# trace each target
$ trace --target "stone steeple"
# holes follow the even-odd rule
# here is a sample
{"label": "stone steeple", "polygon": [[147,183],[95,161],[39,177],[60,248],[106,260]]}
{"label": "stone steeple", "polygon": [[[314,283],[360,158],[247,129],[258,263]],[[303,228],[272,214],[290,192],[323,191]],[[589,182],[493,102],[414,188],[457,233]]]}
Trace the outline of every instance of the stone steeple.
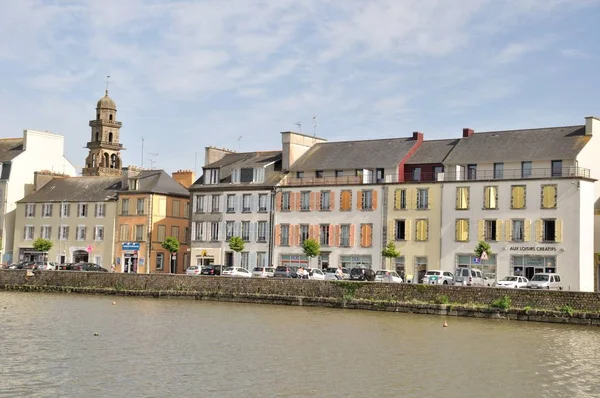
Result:
{"label": "stone steeple", "polygon": [[117,111],[115,102],[108,95],[108,89],[105,94],[97,103],[96,112],[96,119],[89,122],[91,129],[91,139],[86,146],[89,150],[82,173],[83,176],[120,176],[122,164],[121,160],[120,151],[124,150],[123,145],[119,143],[120,130],[122,123],[116,120],[116,115]]}

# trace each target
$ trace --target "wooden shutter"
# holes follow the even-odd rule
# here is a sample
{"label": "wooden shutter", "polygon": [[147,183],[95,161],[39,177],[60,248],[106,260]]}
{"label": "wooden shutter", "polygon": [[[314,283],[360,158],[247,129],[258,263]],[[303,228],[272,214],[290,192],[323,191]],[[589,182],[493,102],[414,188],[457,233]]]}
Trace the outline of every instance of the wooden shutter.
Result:
{"label": "wooden shutter", "polygon": [[341,237],[341,229],[340,225],[336,225],[335,228],[335,236],[334,240],[335,246],[338,246],[339,248],[341,241],[340,243]]}
{"label": "wooden shutter", "polygon": [[294,227],[295,239],[292,243],[292,244],[297,246],[301,246],[303,242],[301,240],[300,229],[300,225],[295,225]]}
{"label": "wooden shutter", "polygon": [[353,247],[354,245],[355,229],[355,225],[353,224],[351,224],[349,230],[349,247]]}
{"label": "wooden shutter", "polygon": [[330,191],[329,196],[330,194],[330,201],[329,206],[330,204],[330,210],[334,210],[335,208],[335,195],[334,191]]}
{"label": "wooden shutter", "polygon": [[512,236],[513,224],[511,220],[506,220],[505,223],[505,238],[507,242],[513,241],[512,240]]}
{"label": "wooden shutter", "polygon": [[296,211],[300,211],[301,207],[301,192],[296,192],[295,195],[295,209]]}
{"label": "wooden shutter", "polygon": [[411,239],[411,221],[410,219],[406,219],[405,222],[405,240],[408,241]]}
{"label": "wooden shutter", "polygon": [[363,208],[363,192],[362,190],[358,190],[357,193],[357,200],[356,207],[357,205],[357,210],[362,210]]}
{"label": "wooden shutter", "polygon": [[275,226],[275,245],[280,246],[281,244],[281,227],[279,224]]}
{"label": "wooden shutter", "polygon": [[313,226],[314,228],[314,239],[318,242],[320,242],[320,224],[319,226],[318,224]]}
{"label": "wooden shutter", "polygon": [[540,219],[539,219],[535,221],[535,241],[537,242],[541,242],[543,237],[543,221]]}
{"label": "wooden shutter", "polygon": [[484,240],[485,236],[485,221],[483,220],[479,220],[478,223],[478,239],[479,241]]}
{"label": "wooden shutter", "polygon": [[401,190],[399,189],[395,189],[394,194],[394,210],[399,210],[401,207]]}
{"label": "wooden shutter", "polygon": [[366,247],[371,247],[372,245],[372,225],[368,224],[366,226],[365,224],[366,230],[366,235],[365,239]]}
{"label": "wooden shutter", "polygon": [[292,225],[290,224],[288,228],[288,238],[289,246],[293,246],[297,245],[296,236],[296,228],[295,230],[296,225]]}
{"label": "wooden shutter", "polygon": [[455,220],[455,240],[457,241],[461,241],[462,239],[462,228],[461,230],[463,220]]}
{"label": "wooden shutter", "polygon": [[377,209],[378,199],[378,191],[374,189],[372,192],[372,209],[375,210]]}
{"label": "wooden shutter", "polygon": [[503,223],[503,221],[501,220],[496,220],[496,241],[502,241]]}
{"label": "wooden shutter", "polygon": [[329,231],[328,247],[329,246],[334,246],[335,239],[334,238],[334,226],[330,224],[328,229]]}
{"label": "wooden shutter", "polygon": [[433,195],[431,190],[429,189],[427,189],[428,193],[428,200],[427,207],[428,209],[432,209],[433,205]]}
{"label": "wooden shutter", "polygon": [[296,210],[295,201],[296,199],[295,192],[290,192],[289,195],[289,209],[290,211],[294,211]]}
{"label": "wooden shutter", "polygon": [[318,193],[314,192],[310,192],[309,195],[309,211],[311,211],[315,210],[316,194]]}
{"label": "wooden shutter", "polygon": [[[396,235],[395,230],[395,220],[390,220],[388,221],[387,232],[388,230],[387,236],[387,240],[388,242],[391,241],[395,240]],[[387,242],[383,242],[386,243],[388,243]]]}
{"label": "wooden shutter", "polygon": [[527,242],[531,241],[531,220],[525,220],[524,223],[524,241]]}
{"label": "wooden shutter", "polygon": [[365,224],[361,224],[360,227],[360,247],[365,247],[365,229],[366,225]]}
{"label": "wooden shutter", "polygon": [[562,242],[563,237],[562,236],[562,220],[556,220],[555,223],[555,241],[558,242]]}
{"label": "wooden shutter", "polygon": [[490,207],[490,201],[491,187],[484,187],[484,208],[489,209]]}

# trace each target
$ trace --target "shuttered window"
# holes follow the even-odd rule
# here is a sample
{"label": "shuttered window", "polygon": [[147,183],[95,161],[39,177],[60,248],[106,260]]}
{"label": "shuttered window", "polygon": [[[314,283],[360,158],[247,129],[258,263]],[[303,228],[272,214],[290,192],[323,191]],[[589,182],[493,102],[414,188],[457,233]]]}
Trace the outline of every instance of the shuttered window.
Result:
{"label": "shuttered window", "polygon": [[372,245],[372,224],[361,224],[361,229],[360,233],[361,233],[360,241],[361,247],[371,247]]}
{"label": "shuttered window", "polygon": [[415,230],[415,240],[418,241],[424,241],[428,240],[428,220],[426,219],[418,219],[417,221],[416,219]]}
{"label": "shuttered window", "polygon": [[456,209],[459,210],[468,210],[469,208],[469,187],[457,187],[456,192]]}
{"label": "shuttered window", "polygon": [[340,210],[344,211],[348,211],[352,209],[352,191],[350,190],[344,190],[341,192],[340,199]]}
{"label": "shuttered window", "polygon": [[557,185],[542,185],[541,198],[541,208],[546,209],[553,209],[557,207]]}
{"label": "shuttered window", "polygon": [[464,242],[469,241],[469,219],[456,219],[455,224],[455,240],[460,242]]}
{"label": "shuttered window", "polygon": [[488,186],[484,187],[484,208],[487,209],[497,209],[498,207],[498,187],[496,186]]}
{"label": "shuttered window", "polygon": [[519,185],[517,186],[511,186],[511,209],[524,209],[526,206],[526,187],[523,185]]}

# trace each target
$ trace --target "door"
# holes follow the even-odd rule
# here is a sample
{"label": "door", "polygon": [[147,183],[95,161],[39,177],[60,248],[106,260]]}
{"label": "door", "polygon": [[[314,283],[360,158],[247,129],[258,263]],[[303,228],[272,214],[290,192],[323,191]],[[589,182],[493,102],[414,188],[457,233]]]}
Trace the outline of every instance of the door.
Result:
{"label": "door", "polygon": [[525,277],[529,280],[531,280],[535,272],[533,267],[525,267]]}
{"label": "door", "polygon": [[234,253],[232,252],[226,252],[225,255],[225,264],[223,264],[227,267],[232,267],[234,266],[234,262],[233,257],[234,259]]}

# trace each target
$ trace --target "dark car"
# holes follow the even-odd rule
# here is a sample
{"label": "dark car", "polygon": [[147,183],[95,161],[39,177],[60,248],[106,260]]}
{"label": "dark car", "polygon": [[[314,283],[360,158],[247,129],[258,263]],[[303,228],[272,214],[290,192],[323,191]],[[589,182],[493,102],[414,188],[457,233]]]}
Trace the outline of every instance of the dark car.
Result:
{"label": "dark car", "polygon": [[296,267],[283,266],[279,266],[275,269],[273,277],[276,278],[296,278],[297,276],[297,272],[298,268]]}
{"label": "dark car", "polygon": [[204,266],[201,270],[201,275],[211,275],[216,276],[214,275],[220,276],[224,266],[220,265],[211,265],[207,266]]}
{"label": "dark car", "polygon": [[350,280],[367,281],[374,281],[375,279],[375,273],[372,269],[363,267],[356,267],[351,269],[350,274]]}
{"label": "dark car", "polygon": [[99,272],[108,272],[108,270],[95,263],[77,263],[72,265],[71,270],[76,271],[80,271]]}
{"label": "dark car", "polygon": [[58,270],[72,270],[73,263],[63,263],[58,265]]}

